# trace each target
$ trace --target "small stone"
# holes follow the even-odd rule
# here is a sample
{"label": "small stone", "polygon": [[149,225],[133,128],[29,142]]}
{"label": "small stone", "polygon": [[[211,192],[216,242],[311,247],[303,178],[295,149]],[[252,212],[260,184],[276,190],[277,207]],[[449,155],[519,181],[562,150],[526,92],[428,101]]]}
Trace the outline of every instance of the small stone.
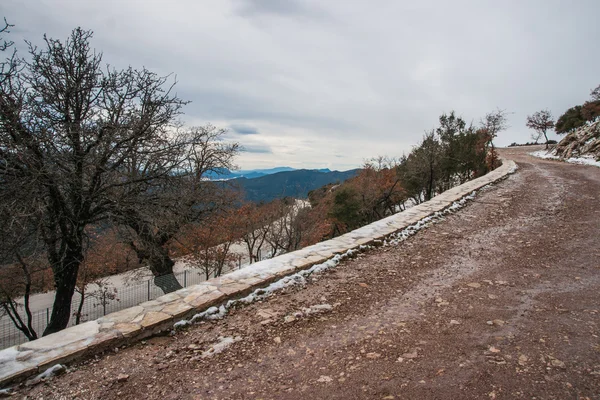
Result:
{"label": "small stone", "polygon": [[404,360],[404,358],[402,357],[398,357],[396,361],[400,363],[402,363]]}
{"label": "small stone", "polygon": [[272,309],[266,308],[265,309],[261,309],[256,312],[258,313],[256,313],[258,317],[265,320],[267,319],[271,319],[276,316],[276,311],[275,313]]}
{"label": "small stone", "polygon": [[501,352],[501,350],[493,346],[492,345],[489,349],[489,352],[493,353],[497,353]]}
{"label": "small stone", "polygon": [[410,359],[414,359],[418,357],[418,353],[416,349],[415,349],[411,352],[409,352],[402,355],[403,358]]}
{"label": "small stone", "polygon": [[361,282],[362,283],[358,283],[358,285],[365,288],[369,287],[369,285],[365,283]]}
{"label": "small stone", "polygon": [[372,359],[376,359],[381,357],[381,354],[373,352],[366,354],[366,358]]}
{"label": "small stone", "polygon": [[273,339],[275,343],[280,344],[282,343],[280,342],[282,342],[280,337],[276,337]]}
{"label": "small stone", "polygon": [[499,319],[495,319],[492,321],[494,325],[499,326],[503,326],[505,323],[505,321]]}
{"label": "small stone", "polygon": [[329,383],[333,381],[333,379],[329,376],[322,375],[318,378],[317,382],[324,383]]}
{"label": "small stone", "polygon": [[453,325],[460,325],[461,323],[460,321],[456,320],[452,319],[454,320],[450,320],[450,324]]}
{"label": "small stone", "polygon": [[481,286],[481,284],[476,282],[471,282],[473,283],[468,283],[467,286],[473,288],[480,288]]}
{"label": "small stone", "polygon": [[128,380],[129,376],[130,375],[124,374],[119,374],[116,379],[117,382],[124,382]]}
{"label": "small stone", "polygon": [[521,354],[518,359],[518,361],[519,365],[524,366],[528,361],[529,360],[528,357],[522,354]]}
{"label": "small stone", "polygon": [[488,298],[494,300],[498,298],[498,296],[493,294],[488,294]]}
{"label": "small stone", "polygon": [[563,369],[567,368],[564,362],[558,359],[554,358],[553,357],[550,361],[551,366]]}
{"label": "small stone", "polygon": [[290,323],[296,321],[296,317],[293,315],[286,315],[284,319],[284,323]]}

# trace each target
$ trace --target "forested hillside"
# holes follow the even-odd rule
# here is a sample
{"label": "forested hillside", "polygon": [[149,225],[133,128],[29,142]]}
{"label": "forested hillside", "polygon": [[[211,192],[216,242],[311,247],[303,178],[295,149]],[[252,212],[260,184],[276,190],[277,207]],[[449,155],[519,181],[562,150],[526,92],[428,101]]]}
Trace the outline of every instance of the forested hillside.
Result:
{"label": "forested hillside", "polygon": [[356,175],[360,169],[355,169],[347,171],[341,171],[322,172],[318,170],[309,170],[303,169],[299,170],[282,172],[251,179],[248,179],[244,177],[235,179],[233,182],[240,187],[244,193],[245,200],[253,202],[268,202],[278,198],[288,197],[301,198],[306,198],[309,192],[313,190],[332,183],[340,183]]}

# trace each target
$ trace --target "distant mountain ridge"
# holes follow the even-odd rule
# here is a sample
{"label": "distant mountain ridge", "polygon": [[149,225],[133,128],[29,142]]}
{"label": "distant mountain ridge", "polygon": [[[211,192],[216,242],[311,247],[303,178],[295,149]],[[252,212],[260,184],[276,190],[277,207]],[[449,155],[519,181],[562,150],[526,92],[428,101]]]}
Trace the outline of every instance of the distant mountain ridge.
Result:
{"label": "distant mountain ridge", "polygon": [[[258,169],[246,170],[232,171],[225,169],[221,169],[217,171],[213,171],[206,174],[206,178],[213,180],[227,180],[239,178],[246,178],[251,179],[282,172],[298,171],[299,170],[291,167],[282,166],[284,167],[278,167],[266,169]],[[332,172],[326,168],[324,169],[316,169],[312,171],[327,172]]]}
{"label": "distant mountain ridge", "polygon": [[356,169],[346,171],[314,170],[301,169],[297,170],[278,172],[254,178],[240,177],[230,181],[243,190],[246,200],[254,202],[268,202],[274,199],[286,197],[303,198],[307,198],[309,190],[310,191],[332,183],[342,182],[355,176],[360,170]]}

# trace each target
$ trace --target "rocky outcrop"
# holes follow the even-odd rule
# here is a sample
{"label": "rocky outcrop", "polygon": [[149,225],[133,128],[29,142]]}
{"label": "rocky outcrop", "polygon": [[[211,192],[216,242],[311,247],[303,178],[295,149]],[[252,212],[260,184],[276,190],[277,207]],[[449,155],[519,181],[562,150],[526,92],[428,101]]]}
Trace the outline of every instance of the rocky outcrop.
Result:
{"label": "rocky outcrop", "polygon": [[553,154],[564,159],[567,159],[573,157],[592,157],[596,160],[600,160],[600,120],[590,125],[581,127],[569,133],[558,143],[553,152]]}

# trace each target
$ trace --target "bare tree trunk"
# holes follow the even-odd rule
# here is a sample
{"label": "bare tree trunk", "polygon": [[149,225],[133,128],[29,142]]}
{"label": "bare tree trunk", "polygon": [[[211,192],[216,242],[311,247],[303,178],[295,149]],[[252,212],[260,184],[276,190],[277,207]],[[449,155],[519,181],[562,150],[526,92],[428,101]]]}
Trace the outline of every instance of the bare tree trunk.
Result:
{"label": "bare tree trunk", "polygon": [[148,265],[154,276],[154,284],[157,286],[166,294],[183,288],[179,282],[178,282],[173,273],[173,269],[174,263],[168,254],[168,250],[161,247],[156,249],[153,255],[147,259]]}
{"label": "bare tree trunk", "polygon": [[71,308],[72,298],[74,294],[79,264],[79,261],[75,260],[71,259],[53,267],[56,292],[51,315],[49,323],[44,331],[43,336],[57,332],[67,327],[71,316]]}
{"label": "bare tree trunk", "polygon": [[79,325],[81,321],[82,311],[85,300],[85,285],[79,292],[81,297],[79,303],[76,315],[76,320],[74,324]]}

